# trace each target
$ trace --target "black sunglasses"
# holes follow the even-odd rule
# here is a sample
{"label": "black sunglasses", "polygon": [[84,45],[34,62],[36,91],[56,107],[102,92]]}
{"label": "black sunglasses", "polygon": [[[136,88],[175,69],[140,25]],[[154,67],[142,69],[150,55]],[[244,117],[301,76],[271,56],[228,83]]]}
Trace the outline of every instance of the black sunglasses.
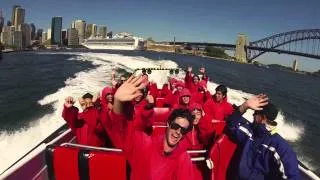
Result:
{"label": "black sunglasses", "polygon": [[189,128],[185,128],[174,122],[173,121],[170,125],[170,128],[176,130],[178,130],[180,127],[180,131],[182,135],[183,135],[187,134],[189,130],[187,129]]}

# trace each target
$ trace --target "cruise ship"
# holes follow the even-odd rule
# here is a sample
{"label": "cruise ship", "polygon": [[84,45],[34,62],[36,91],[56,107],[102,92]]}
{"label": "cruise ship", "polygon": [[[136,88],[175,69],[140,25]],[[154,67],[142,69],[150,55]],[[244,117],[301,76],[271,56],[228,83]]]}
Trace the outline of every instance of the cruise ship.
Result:
{"label": "cruise ship", "polygon": [[90,49],[101,49],[120,50],[143,50],[144,48],[144,40],[141,38],[132,36],[131,34],[123,32],[123,33],[116,34],[113,38],[103,38],[99,37],[95,38],[90,38],[86,39],[82,45]]}

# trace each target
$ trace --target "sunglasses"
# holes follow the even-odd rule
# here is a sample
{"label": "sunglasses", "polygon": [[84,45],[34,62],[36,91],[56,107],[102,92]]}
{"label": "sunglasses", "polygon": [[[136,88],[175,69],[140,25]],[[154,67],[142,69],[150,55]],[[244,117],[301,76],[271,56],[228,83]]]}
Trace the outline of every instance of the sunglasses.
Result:
{"label": "sunglasses", "polygon": [[183,135],[187,134],[189,130],[187,129],[189,128],[185,128],[174,122],[173,121],[170,125],[170,128],[176,130],[180,129],[181,134]]}

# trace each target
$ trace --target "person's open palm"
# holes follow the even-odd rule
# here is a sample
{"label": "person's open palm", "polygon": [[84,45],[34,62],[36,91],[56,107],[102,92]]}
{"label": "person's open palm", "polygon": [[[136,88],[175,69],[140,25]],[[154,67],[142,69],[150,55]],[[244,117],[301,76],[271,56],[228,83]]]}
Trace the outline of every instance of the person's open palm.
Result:
{"label": "person's open palm", "polygon": [[246,101],[246,104],[248,108],[255,110],[262,110],[262,108],[261,107],[266,105],[268,104],[268,100],[269,100],[267,96],[268,95],[263,94],[259,94],[259,95],[254,96]]}
{"label": "person's open palm", "polygon": [[139,90],[140,89],[144,88],[144,84],[141,83],[143,79],[141,76],[136,77],[132,76],[128,79],[128,80],[123,83],[117,90],[114,96],[115,99],[122,102],[129,101],[133,100],[133,99],[142,94]]}

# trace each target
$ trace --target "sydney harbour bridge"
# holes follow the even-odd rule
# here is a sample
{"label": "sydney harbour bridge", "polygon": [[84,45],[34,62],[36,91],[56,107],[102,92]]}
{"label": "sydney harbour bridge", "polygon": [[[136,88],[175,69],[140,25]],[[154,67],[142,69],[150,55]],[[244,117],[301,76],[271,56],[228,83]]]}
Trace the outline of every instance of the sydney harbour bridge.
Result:
{"label": "sydney harbour bridge", "polygon": [[214,43],[192,42],[170,42],[170,44],[182,45],[201,46],[209,46],[218,47],[231,50],[235,50],[235,57],[238,61],[247,62],[253,62],[258,57],[265,53],[270,52],[281,54],[287,54],[300,56],[317,59],[320,59],[320,29],[304,29],[302,30],[298,30],[280,33],[258,40],[250,42],[248,41],[248,37],[242,34],[239,34],[237,39],[236,44],[224,44]]}

